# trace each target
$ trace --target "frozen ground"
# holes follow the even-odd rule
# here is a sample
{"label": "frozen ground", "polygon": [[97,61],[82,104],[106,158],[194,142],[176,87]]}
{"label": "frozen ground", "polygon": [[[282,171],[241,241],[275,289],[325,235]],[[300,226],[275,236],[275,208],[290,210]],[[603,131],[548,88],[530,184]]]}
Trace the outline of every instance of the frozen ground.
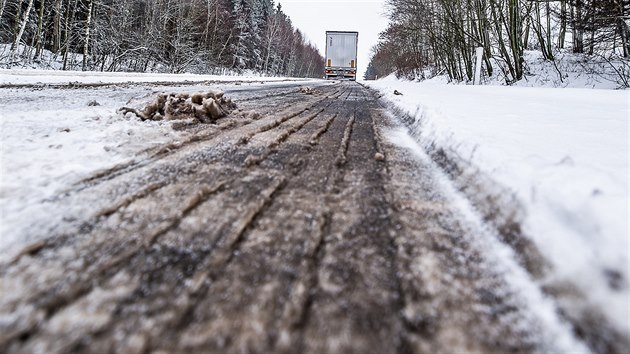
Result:
{"label": "frozen ground", "polygon": [[[510,193],[524,206],[523,233],[532,239],[545,258],[551,262],[553,269],[542,282],[568,282],[573,284],[627,336],[629,323],[628,302],[628,222],[629,218],[628,201],[628,142],[630,91],[448,85],[402,81],[390,77],[364,83],[381,92],[393,105],[413,118],[409,123],[410,132],[423,149],[430,152],[442,151],[466,162],[467,175],[478,174],[489,176]],[[459,188],[465,193],[476,193],[463,187]],[[394,90],[400,91],[404,95],[393,95]]]}

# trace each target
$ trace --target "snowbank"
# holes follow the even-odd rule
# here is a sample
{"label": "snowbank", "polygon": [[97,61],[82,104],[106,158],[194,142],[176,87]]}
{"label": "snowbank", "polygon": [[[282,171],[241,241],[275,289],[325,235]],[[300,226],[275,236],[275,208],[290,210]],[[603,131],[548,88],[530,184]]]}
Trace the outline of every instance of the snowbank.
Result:
{"label": "snowbank", "polygon": [[[510,189],[524,208],[523,233],[531,238],[553,267],[552,277],[559,281],[568,281],[576,285],[604,314],[618,329],[628,334],[628,264],[628,193],[629,189],[628,154],[630,92],[606,90],[447,85],[401,81],[389,77],[381,80],[364,82],[369,86],[380,91],[397,107],[416,119],[409,124],[413,135],[426,150],[442,148],[452,152],[467,161],[501,185]],[[394,90],[401,91],[403,95],[393,95]]]}
{"label": "snowbank", "polygon": [[93,72],[71,71],[39,70],[40,69],[0,69],[0,85],[36,85],[41,84],[56,85],[60,85],[72,83],[91,84],[103,84],[136,83],[176,82],[183,83],[187,81],[200,83],[205,81],[216,82],[231,82],[235,81],[246,82],[270,82],[285,81],[289,80],[294,81],[309,81],[313,79],[301,79],[277,77],[239,76],[184,74],[137,73],[117,72]]}
{"label": "snowbank", "polygon": [[[526,72],[523,80],[518,81],[513,85],[524,87],[548,87],[571,88],[617,89],[628,87],[630,78],[630,61],[619,57],[609,58],[599,55],[574,54],[566,50],[556,52],[554,61],[546,60],[540,51],[532,50],[525,50],[524,55]],[[486,81],[500,84],[495,76],[492,80],[487,77]]]}
{"label": "snowbank", "polygon": [[[5,69],[0,68],[0,85],[54,85],[83,84],[106,84],[139,83],[176,82],[182,83],[189,82],[201,83],[206,81],[217,82],[231,82],[235,81],[246,82],[309,81],[313,79],[302,79],[283,77],[267,77],[255,72],[249,72],[238,74],[233,72],[225,71],[225,75],[206,75],[189,73],[179,74],[160,73],[116,72],[83,71],[71,70],[63,71],[61,59],[58,55],[45,50],[41,60],[26,63],[21,56],[13,68]],[[7,62],[10,57],[9,44],[0,44],[0,67],[12,67]],[[20,46],[19,52],[35,50],[31,47]],[[81,63],[81,55],[79,55],[77,62]],[[71,68],[81,69],[76,64]]]}
{"label": "snowbank", "polygon": [[71,53],[66,72],[63,69],[63,60],[62,56],[43,49],[41,58],[35,60],[25,59],[30,57],[35,50],[33,47],[20,45],[17,52],[22,53],[13,58],[10,49],[11,44],[0,44],[0,85],[26,85],[45,84],[56,85],[73,83],[92,84],[99,84],[137,82],[168,82],[237,81],[246,82],[263,81],[267,82],[278,81],[307,81],[312,79],[304,78],[272,77],[250,70],[239,72],[230,69],[220,68],[215,68],[211,71],[200,71],[204,73],[212,72],[212,74],[183,73],[179,74],[165,73],[166,68],[159,67],[144,73],[138,72],[132,72],[126,68],[121,68],[115,72],[99,71],[81,71],[82,54]]}
{"label": "snowbank", "polygon": [[[39,57],[35,58],[36,47],[20,45],[15,53],[10,50],[12,43],[4,44],[0,43],[0,68],[16,70],[22,69],[31,70],[62,71],[64,67],[64,59],[62,54],[52,52],[44,49]],[[256,78],[269,76],[264,73],[249,69],[245,70],[239,70],[212,66],[208,63],[202,60],[195,60],[195,62],[190,62],[186,69],[186,73],[202,74],[210,74],[215,76],[228,77],[243,77],[241,76]],[[68,53],[66,64],[67,71],[74,72],[72,71],[81,72],[83,59],[83,55],[79,53]],[[144,74],[159,73],[171,73],[173,69],[162,63],[155,61],[151,61],[144,69]],[[108,61],[103,67],[106,73],[116,72],[135,73],[141,73],[135,68],[127,66],[123,63],[112,68],[110,59]],[[100,71],[94,71],[94,73],[103,73]]]}

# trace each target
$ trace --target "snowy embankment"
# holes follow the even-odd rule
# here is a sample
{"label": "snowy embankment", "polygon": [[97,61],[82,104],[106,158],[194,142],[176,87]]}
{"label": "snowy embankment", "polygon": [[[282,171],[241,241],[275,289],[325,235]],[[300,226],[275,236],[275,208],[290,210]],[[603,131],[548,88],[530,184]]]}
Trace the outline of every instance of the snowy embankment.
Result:
{"label": "snowy embankment", "polygon": [[[512,193],[508,199],[518,204],[522,234],[531,239],[553,270],[546,272],[542,284],[567,283],[575,285],[590,305],[596,307],[618,331],[628,336],[629,317],[628,264],[628,194],[629,188],[628,163],[629,115],[630,91],[447,85],[401,81],[391,77],[364,83],[379,91],[402,113],[412,118],[407,122],[411,134],[434,159],[438,151],[466,164],[458,167],[474,170],[461,174],[474,175],[489,176],[499,193]],[[479,195],[475,189],[459,184],[460,191],[470,199]],[[394,90],[400,91],[404,95],[393,95]],[[499,209],[514,206],[498,205]]]}
{"label": "snowy embankment", "polygon": [[[526,50],[523,54],[526,69],[523,78],[512,85],[518,87],[540,87],[573,88],[616,89],[628,88],[630,84],[630,61],[619,58],[608,58],[596,55],[574,54],[567,50],[555,52],[555,60],[551,61],[544,58],[541,52],[537,50]],[[482,85],[501,86],[506,86],[506,79],[501,73],[501,65],[493,58],[494,75],[488,77],[485,71],[481,78]],[[448,76],[444,74],[433,77],[428,70],[426,76],[431,78],[424,81],[428,83],[445,84],[449,82]]]}

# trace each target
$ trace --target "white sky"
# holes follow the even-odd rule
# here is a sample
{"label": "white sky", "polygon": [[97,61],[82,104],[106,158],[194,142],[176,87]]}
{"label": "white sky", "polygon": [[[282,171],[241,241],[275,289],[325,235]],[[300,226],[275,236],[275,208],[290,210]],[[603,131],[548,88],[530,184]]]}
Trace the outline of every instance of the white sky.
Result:
{"label": "white sky", "polygon": [[325,32],[330,30],[343,31],[359,31],[358,46],[358,78],[362,78],[369,62],[370,50],[378,41],[378,34],[385,30],[388,22],[385,16],[385,0],[344,0],[340,1],[330,0],[275,0],[282,5],[283,12],[289,16],[294,26],[300,30],[319,50],[323,57],[325,50]]}

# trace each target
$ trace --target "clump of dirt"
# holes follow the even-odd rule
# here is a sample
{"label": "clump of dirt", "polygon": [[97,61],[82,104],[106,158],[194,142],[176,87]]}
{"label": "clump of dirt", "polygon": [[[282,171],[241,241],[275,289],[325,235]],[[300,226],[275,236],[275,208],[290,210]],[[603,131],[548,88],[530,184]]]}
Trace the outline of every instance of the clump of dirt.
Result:
{"label": "clump of dirt", "polygon": [[300,93],[301,93],[308,95],[312,95],[317,94],[320,92],[312,88],[308,87],[300,87],[298,91]]}
{"label": "clump of dirt", "polygon": [[226,116],[236,108],[236,104],[226,97],[222,91],[211,91],[207,92],[200,92],[191,94],[187,93],[159,93],[156,98],[142,109],[130,107],[122,107],[119,111],[124,114],[129,113],[133,113],[142,120],[163,120],[188,119],[193,118],[203,123],[212,123],[218,119]]}
{"label": "clump of dirt", "polygon": [[241,112],[242,116],[247,119],[253,120],[257,120],[261,118],[262,116],[260,113],[254,110],[249,110],[251,111],[247,111]]}

